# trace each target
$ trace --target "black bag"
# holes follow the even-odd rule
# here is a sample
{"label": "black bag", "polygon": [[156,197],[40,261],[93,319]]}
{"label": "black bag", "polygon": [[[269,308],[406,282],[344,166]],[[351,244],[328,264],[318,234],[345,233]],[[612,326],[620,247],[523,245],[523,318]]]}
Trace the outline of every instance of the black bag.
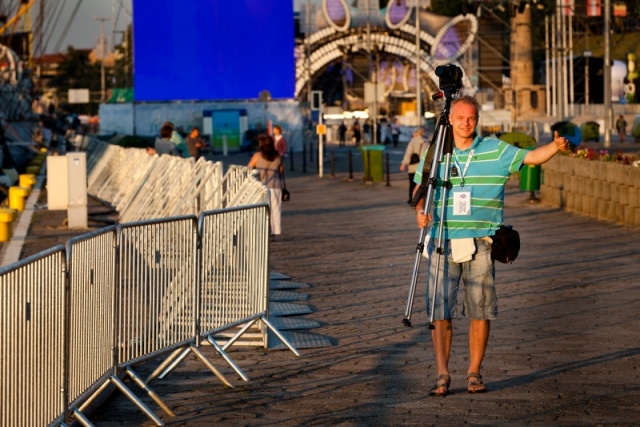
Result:
{"label": "black bag", "polygon": [[502,263],[512,263],[517,258],[520,247],[520,242],[519,233],[509,225],[507,226],[501,225],[492,238],[493,241],[491,255],[493,260],[496,260]]}
{"label": "black bag", "polygon": [[420,157],[418,154],[414,153],[412,154],[411,155],[409,164],[415,164],[420,162]]}
{"label": "black bag", "polygon": [[286,184],[284,175],[284,171],[283,170],[279,173],[281,173],[282,183],[282,193],[281,200],[285,202],[290,200],[290,193],[286,188]]}

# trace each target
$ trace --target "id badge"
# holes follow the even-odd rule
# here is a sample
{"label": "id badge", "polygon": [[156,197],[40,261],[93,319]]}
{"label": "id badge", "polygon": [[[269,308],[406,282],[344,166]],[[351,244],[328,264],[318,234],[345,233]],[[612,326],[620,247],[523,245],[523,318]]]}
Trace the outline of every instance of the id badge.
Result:
{"label": "id badge", "polygon": [[459,190],[454,192],[453,197],[453,215],[471,215],[471,191],[467,190]]}

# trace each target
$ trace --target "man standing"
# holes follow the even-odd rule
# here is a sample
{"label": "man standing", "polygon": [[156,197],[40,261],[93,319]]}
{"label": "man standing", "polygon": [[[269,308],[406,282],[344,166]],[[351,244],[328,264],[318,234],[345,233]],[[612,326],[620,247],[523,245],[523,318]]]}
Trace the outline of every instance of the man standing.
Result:
{"label": "man standing", "polygon": [[197,160],[200,158],[200,150],[206,145],[200,136],[199,128],[194,126],[191,130],[190,134],[184,139],[188,150],[189,156]]}
{"label": "man standing", "polygon": [[623,143],[625,140],[627,123],[622,114],[621,114],[617,120],[616,123],[616,129],[618,133],[619,137],[619,142]]}
{"label": "man standing", "polygon": [[[479,373],[489,337],[490,323],[497,315],[497,298],[495,288],[495,271],[491,253],[491,238],[503,222],[504,188],[510,174],[519,171],[523,165],[539,165],[549,160],[560,150],[565,151],[570,148],[567,139],[555,133],[553,142],[530,151],[520,149],[492,137],[478,137],[475,130],[478,122],[479,106],[474,97],[462,96],[451,101],[449,118],[454,140],[450,176],[451,189],[447,193],[447,205],[444,218],[440,219],[442,188],[435,188],[434,195],[434,212],[424,212],[425,200],[420,200],[416,207],[418,227],[423,228],[433,219],[429,243],[426,249],[429,256],[429,267],[427,277],[427,314],[431,314],[434,281],[436,273],[437,257],[442,256],[438,278],[437,294],[435,298],[432,338],[438,374],[436,383],[429,393],[433,396],[447,396],[450,387],[449,362],[452,339],[452,319],[457,317],[456,298],[459,284],[462,279],[465,294],[462,314],[470,319],[469,336],[469,364],[467,374],[467,389],[470,394],[487,391]],[[443,255],[436,254],[434,239],[438,234],[441,220],[443,223]],[[443,177],[446,164],[440,163],[437,177]],[[421,180],[421,175],[416,174],[416,181]]]}
{"label": "man standing", "polygon": [[273,131],[274,135],[275,147],[279,154],[282,159],[285,155],[288,149],[287,142],[282,133],[282,129],[280,125],[275,125]]}

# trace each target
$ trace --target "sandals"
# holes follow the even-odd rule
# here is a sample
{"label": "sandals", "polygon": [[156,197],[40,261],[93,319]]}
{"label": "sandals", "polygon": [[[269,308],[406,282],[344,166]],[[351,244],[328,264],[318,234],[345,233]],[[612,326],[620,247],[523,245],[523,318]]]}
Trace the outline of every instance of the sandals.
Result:
{"label": "sandals", "polygon": [[472,372],[467,374],[467,389],[468,393],[482,393],[486,392],[486,386],[483,384],[481,375],[475,372]]}
{"label": "sandals", "polygon": [[436,383],[430,391],[429,395],[431,396],[446,397],[449,393],[449,389],[451,381],[450,376],[446,374],[442,374],[437,377]]}

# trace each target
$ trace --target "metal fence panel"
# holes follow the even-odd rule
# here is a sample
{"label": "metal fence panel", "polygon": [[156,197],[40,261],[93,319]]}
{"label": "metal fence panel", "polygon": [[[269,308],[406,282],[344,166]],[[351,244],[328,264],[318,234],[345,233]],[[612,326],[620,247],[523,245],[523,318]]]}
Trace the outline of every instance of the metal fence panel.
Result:
{"label": "metal fence panel", "polygon": [[65,261],[64,247],[59,245],[50,249],[0,269],[0,302],[2,309],[0,313],[0,425],[5,427],[40,426],[48,425],[65,411],[63,392],[64,381]]}
{"label": "metal fence panel", "polygon": [[194,215],[160,220],[151,220],[119,225],[117,230],[118,278],[116,301],[118,365],[131,364],[144,356],[155,355],[167,350],[190,343],[196,336],[194,311],[197,253],[197,219]]}
{"label": "metal fence panel", "polygon": [[267,311],[268,297],[268,248],[270,231],[269,226],[269,206],[264,204],[238,208],[229,208],[217,211],[204,212],[200,218],[200,232],[202,237],[200,282],[201,286],[200,315],[201,333],[205,335],[209,332],[226,326]]}
{"label": "metal fence panel", "polygon": [[89,168],[89,161],[87,169],[88,173],[87,178],[87,187],[88,193],[99,197],[98,194],[106,187],[110,180],[114,170],[116,170],[122,158],[123,152],[122,148],[114,145],[106,144],[106,149],[97,151],[95,157],[100,157],[95,159],[93,155],[90,160],[91,168]]}
{"label": "metal fence panel", "polygon": [[270,204],[270,197],[269,189],[256,178],[254,177],[250,177],[244,181],[237,191],[227,202],[227,207],[241,206],[262,203]]}
{"label": "metal fence panel", "polygon": [[165,155],[158,157],[148,175],[146,184],[131,202],[127,209],[120,211],[120,217],[122,222],[130,222],[148,219],[161,218],[161,213],[164,208],[171,203],[174,197],[175,199],[176,187],[182,187],[180,184],[184,178],[188,165],[187,160]]}
{"label": "metal fence panel", "polygon": [[[218,176],[216,167],[210,167],[212,164],[201,157],[192,167],[190,171],[190,175],[184,174],[186,179],[183,182],[182,188],[178,188],[176,192],[176,201],[167,205],[162,213],[162,217],[168,217],[189,214],[197,214],[201,210],[200,206],[200,195],[208,185],[212,183],[219,187],[220,181],[216,179]],[[192,209],[191,211],[185,209]]]}
{"label": "metal fence panel", "polygon": [[205,184],[200,193],[199,210],[198,214],[203,211],[219,209],[223,207],[223,194],[222,190],[223,176],[222,169],[223,171],[223,166],[221,162],[212,163],[207,161],[204,166],[204,167],[208,169],[208,174],[211,178],[205,181]]}
{"label": "metal fence panel", "polygon": [[241,192],[241,187],[246,181],[250,179],[252,172],[252,170],[245,166],[234,165],[230,165],[224,177],[222,185],[223,197],[223,207],[229,206],[229,201],[233,199],[237,194]]}
{"label": "metal fence panel", "polygon": [[87,167],[88,175],[94,170],[96,166],[104,156],[104,153],[110,145],[102,141],[92,138],[86,150],[87,156]]}
{"label": "metal fence panel", "polygon": [[96,197],[106,201],[115,206],[122,197],[130,192],[135,190],[139,185],[140,180],[144,179],[146,172],[151,166],[154,160],[158,156],[151,156],[141,149],[125,149],[121,147],[116,147],[117,154],[108,169],[109,173],[108,176],[103,176],[100,184],[93,187],[95,192]]}
{"label": "metal fence panel", "polygon": [[111,226],[70,239],[66,245],[69,275],[68,339],[69,345],[69,401],[75,400],[92,387],[100,384],[100,380],[105,378],[113,371],[114,309],[113,301],[115,288],[116,258],[116,228]]}
{"label": "metal fence panel", "polygon": [[123,210],[127,203],[145,184],[147,176],[158,156],[149,155],[145,150],[139,149],[128,149],[126,152],[126,160],[121,163],[118,170],[121,178],[114,189],[112,198],[110,202],[118,211]]}

